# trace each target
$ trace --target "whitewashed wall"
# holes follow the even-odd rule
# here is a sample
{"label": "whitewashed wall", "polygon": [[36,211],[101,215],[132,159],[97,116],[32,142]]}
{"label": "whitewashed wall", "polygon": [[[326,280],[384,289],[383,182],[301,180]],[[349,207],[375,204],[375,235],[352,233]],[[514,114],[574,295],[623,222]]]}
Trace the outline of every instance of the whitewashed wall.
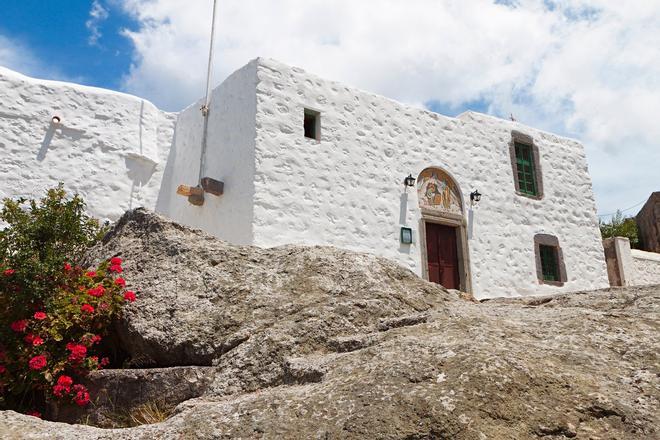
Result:
{"label": "whitewashed wall", "polygon": [[[395,260],[421,274],[422,266],[419,238],[420,215],[414,189],[405,194],[402,179],[410,173],[416,176],[427,166],[443,167],[455,177],[466,199],[474,188],[484,195],[474,214],[473,237],[469,242],[473,289],[478,298],[550,293],[607,287],[608,281],[591,182],[583,147],[578,142],[536,130],[517,123],[470,112],[455,119],[400,104],[382,97],[319,78],[272,60],[258,59],[256,159],[253,232],[255,245],[270,246],[288,243],[329,244],[349,249],[374,253]],[[508,144],[514,129],[533,136],[539,148],[544,184],[544,199],[535,201],[515,194]],[[564,254],[568,279],[563,287],[539,285],[536,274],[533,236],[538,233],[557,235]],[[303,111],[305,107],[321,111],[322,134],[320,143],[303,136]],[[410,246],[399,245],[399,229],[402,223],[415,228],[416,242]]]}
{"label": "whitewashed wall", "polygon": [[[485,194],[474,214],[469,249],[474,294],[479,298],[549,293],[606,287],[608,283],[594,200],[583,147],[577,142],[489,116],[468,112],[454,119],[400,104],[385,98],[322,79],[271,60],[257,59],[230,76],[212,95],[205,175],[225,182],[225,194],[218,198],[207,193],[204,207],[193,206],[175,192],[178,184],[197,184],[203,122],[199,101],[179,114],[173,135],[175,115],[162,112],[142,99],[114,92],[69,84],[35,80],[0,69],[0,169],[3,179],[0,196],[38,196],[60,181],[86,198],[93,215],[114,219],[131,207],[145,206],[234,243],[268,246],[292,243],[330,245],[377,254],[395,260],[421,274],[420,217],[415,189],[405,192],[401,180],[411,172],[416,177],[425,167],[440,166],[455,177],[465,199],[474,188]],[[539,148],[544,185],[544,199],[535,201],[515,194],[508,144],[514,129],[532,136]],[[538,233],[557,235],[563,250],[569,281],[562,287],[538,285],[532,238]],[[322,137],[320,142],[303,137],[303,108],[321,110]],[[415,242],[408,246],[399,244],[399,228],[403,225],[414,227]],[[54,113],[62,117],[62,127],[49,123]]]}
{"label": "whitewashed wall", "polygon": [[204,206],[195,206],[189,203],[187,198],[176,194],[176,188],[181,184],[195,186],[198,182],[203,129],[203,117],[200,109],[203,102],[199,101],[181,112],[177,121],[174,144],[170,153],[157,205],[157,211],[181,223],[204,230],[220,238],[236,244],[252,244],[252,203],[254,191],[254,154],[256,99],[255,95],[256,79],[256,62],[255,60],[230,76],[212,92],[209,116],[207,150],[204,177],[210,177],[225,182],[224,193],[220,198],[206,193]]}
{"label": "whitewashed wall", "polygon": [[632,263],[632,268],[630,276],[631,280],[631,285],[637,286],[652,285],[660,285],[660,254],[658,253],[641,251],[636,249],[631,249]]}
{"label": "whitewashed wall", "polygon": [[[116,92],[66,83],[33,79],[0,67],[0,174],[2,181],[0,197],[42,197],[46,189],[63,182],[67,190],[81,194],[87,202],[89,212],[102,219],[116,219],[128,209],[143,206],[154,209],[166,160],[172,140],[173,127],[176,115],[158,110],[154,105],[140,98]],[[52,125],[51,118],[55,115],[62,117],[62,125]]]}

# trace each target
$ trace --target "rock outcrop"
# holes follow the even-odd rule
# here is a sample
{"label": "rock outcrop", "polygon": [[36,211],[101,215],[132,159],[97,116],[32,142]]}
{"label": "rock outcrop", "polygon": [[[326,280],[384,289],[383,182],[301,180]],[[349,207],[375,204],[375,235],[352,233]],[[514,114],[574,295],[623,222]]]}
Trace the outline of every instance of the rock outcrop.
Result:
{"label": "rock outcrop", "polygon": [[205,366],[198,397],[180,403],[172,417],[160,423],[132,428],[106,430],[94,427],[47,422],[8,411],[0,413],[0,438],[152,439],[157,438],[377,438],[410,439],[435,438],[476,439],[542,438],[645,439],[659,437],[658,303],[660,287],[617,289],[522,300],[493,300],[481,304],[465,300],[385,260],[366,255],[322,247],[284,247],[269,249],[231,246],[142,210],[127,212],[89,260],[118,255],[125,259],[126,276],[138,291],[138,301],[131,305],[118,331],[135,367],[159,367],[156,375],[130,373],[132,379],[167,376],[166,367]]}

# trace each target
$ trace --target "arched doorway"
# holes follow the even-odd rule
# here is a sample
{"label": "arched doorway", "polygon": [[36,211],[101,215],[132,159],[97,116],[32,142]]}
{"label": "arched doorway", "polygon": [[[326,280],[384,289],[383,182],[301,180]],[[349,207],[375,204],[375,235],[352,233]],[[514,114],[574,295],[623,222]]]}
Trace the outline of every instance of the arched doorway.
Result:
{"label": "arched doorway", "polygon": [[419,175],[417,181],[418,200],[421,213],[421,222],[420,226],[422,250],[423,274],[427,280],[440,284],[447,288],[471,292],[471,281],[469,265],[467,234],[467,223],[464,211],[464,204],[462,194],[458,185],[449,173],[440,168],[433,167],[424,169]]}

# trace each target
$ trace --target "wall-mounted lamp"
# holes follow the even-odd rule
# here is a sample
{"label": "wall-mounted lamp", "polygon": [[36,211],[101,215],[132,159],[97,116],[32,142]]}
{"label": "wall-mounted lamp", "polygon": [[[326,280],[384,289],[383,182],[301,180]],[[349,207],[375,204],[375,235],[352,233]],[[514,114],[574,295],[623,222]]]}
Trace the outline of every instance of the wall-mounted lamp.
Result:
{"label": "wall-mounted lamp", "polygon": [[405,186],[406,187],[414,187],[416,179],[410,174],[406,177],[403,182]]}
{"label": "wall-mounted lamp", "polygon": [[61,122],[61,118],[59,116],[55,115],[56,116],[53,116],[51,120],[52,124],[57,125],[59,125]]}
{"label": "wall-mounted lamp", "polygon": [[477,191],[479,190],[476,190],[470,193],[470,200],[472,205],[476,204],[477,203],[481,200],[481,196],[483,196]]}

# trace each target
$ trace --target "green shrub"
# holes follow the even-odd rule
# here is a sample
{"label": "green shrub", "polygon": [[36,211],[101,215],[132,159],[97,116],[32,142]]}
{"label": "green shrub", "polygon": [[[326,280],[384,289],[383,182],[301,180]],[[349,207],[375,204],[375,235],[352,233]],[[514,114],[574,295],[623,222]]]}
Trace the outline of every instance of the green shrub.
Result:
{"label": "green shrub", "polygon": [[621,211],[617,211],[608,222],[599,221],[602,238],[625,237],[629,239],[632,248],[636,249],[640,247],[640,243],[637,224],[634,217],[624,217]]}
{"label": "green shrub", "polygon": [[85,271],[79,265],[85,251],[99,239],[103,231],[98,222],[85,214],[85,204],[79,196],[67,198],[63,186],[48,190],[48,194],[39,203],[33,200],[5,200],[0,219],[8,225],[0,234],[0,406],[21,411],[43,409],[48,399],[63,399],[82,406],[89,402],[89,393],[84,386],[76,382],[89,371],[103,367],[108,362],[99,349],[99,344],[106,334],[112,320],[117,317],[126,301],[134,301],[135,293],[125,290],[120,257],[116,257],[102,263],[94,271]]}

